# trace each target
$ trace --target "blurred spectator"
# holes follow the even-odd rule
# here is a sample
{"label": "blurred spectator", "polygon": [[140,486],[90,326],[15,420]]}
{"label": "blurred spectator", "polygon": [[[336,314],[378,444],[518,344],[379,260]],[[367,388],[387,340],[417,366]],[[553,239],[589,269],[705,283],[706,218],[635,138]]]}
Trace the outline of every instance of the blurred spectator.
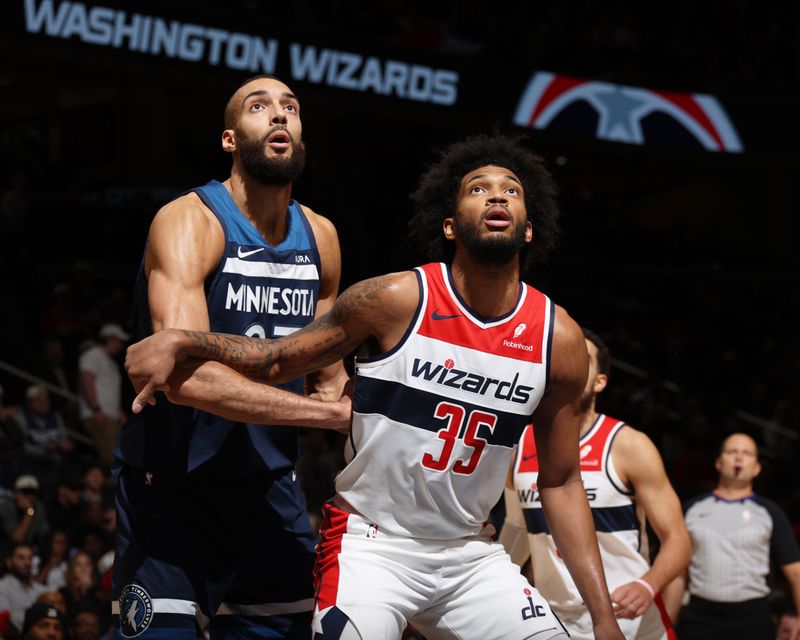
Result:
{"label": "blurred spectator", "polygon": [[0,524],[5,538],[14,543],[26,543],[40,548],[49,530],[49,525],[44,506],[38,496],[40,484],[34,475],[21,475],[15,481],[12,496],[0,501]]}
{"label": "blurred spectator", "polygon": [[11,486],[12,482],[20,473],[24,447],[25,432],[20,428],[18,421],[14,419],[19,410],[18,407],[9,407],[4,404],[4,389],[0,385],[0,486]]}
{"label": "blurred spectator", "polygon": [[69,438],[62,415],[51,407],[49,392],[41,386],[32,385],[27,388],[25,395],[25,406],[15,417],[25,434],[24,454],[27,462],[33,462],[40,478],[46,476],[53,479],[45,483],[49,489],[55,486],[63,468],[64,455],[72,451],[75,443]]}
{"label": "blurred spectator", "polygon": [[104,612],[109,603],[99,591],[98,578],[96,567],[90,556],[82,551],[77,551],[68,561],[66,573],[66,585],[59,590],[63,596],[67,607],[68,615],[72,615],[79,605],[89,604]]}
{"label": "blurred spectator", "polygon": [[47,505],[48,518],[53,528],[71,532],[75,530],[80,524],[82,511],[81,494],[81,481],[68,474],[59,483],[55,491],[49,498]]}
{"label": "blurred spectator", "polygon": [[113,490],[107,485],[107,478],[106,469],[99,464],[95,463],[89,463],[85,468],[82,476],[80,498],[85,503],[96,503],[101,506],[105,500],[113,499]]}
{"label": "blurred spectator", "polygon": [[65,621],[61,612],[55,607],[51,605],[42,603],[36,603],[25,612],[24,623],[22,634],[22,640],[61,640],[64,638],[65,626]]}
{"label": "blurred spectator", "polygon": [[125,419],[125,414],[122,409],[122,377],[120,368],[115,358],[121,353],[130,337],[118,324],[105,324],[99,332],[100,343],[88,349],[80,356],[79,363],[81,394],[81,416],[87,432],[92,436],[98,456],[102,464],[109,468],[113,461],[113,452],[119,430]]}
{"label": "blurred spectator", "polygon": [[[60,338],[56,336],[43,338],[38,357],[31,365],[31,371],[37,377],[70,394],[77,394],[76,373],[77,375],[77,366],[65,366],[65,355],[64,346]],[[76,403],[60,395],[53,394],[51,401],[52,406],[63,415],[67,428],[76,429],[79,423]]]}
{"label": "blurred spectator", "polygon": [[50,303],[42,312],[39,319],[39,324],[42,334],[58,336],[71,343],[78,339],[82,329],[81,321],[74,307],[71,289],[67,283],[61,282],[53,286]]}
{"label": "blurred spectator", "polygon": [[25,543],[18,543],[13,548],[6,562],[8,573],[0,579],[0,611],[6,610],[10,611],[10,621],[18,631],[22,629],[26,610],[33,605],[39,595],[48,589],[32,579],[33,547]]}
{"label": "blurred spectator", "polygon": [[102,634],[102,617],[101,612],[91,605],[87,604],[79,604],[71,614],[70,619],[70,636],[71,640],[99,640]]}
{"label": "blurred spectator", "polygon": [[62,530],[53,530],[48,537],[48,542],[41,551],[42,560],[40,569],[35,579],[51,589],[57,590],[66,585],[65,578],[69,548],[69,541],[66,532]]}
{"label": "blurred spectator", "polygon": [[67,610],[63,595],[57,590],[55,591],[44,591],[38,596],[36,602],[39,603],[43,603],[55,607],[63,616],[67,616]]}

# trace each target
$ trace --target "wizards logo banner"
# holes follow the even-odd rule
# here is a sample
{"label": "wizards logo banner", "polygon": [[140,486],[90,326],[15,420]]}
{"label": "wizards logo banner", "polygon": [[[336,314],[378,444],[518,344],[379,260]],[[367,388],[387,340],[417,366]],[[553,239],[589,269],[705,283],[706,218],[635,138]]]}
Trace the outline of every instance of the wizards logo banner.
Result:
{"label": "wizards logo banner", "polygon": [[721,104],[711,95],[670,92],[614,84],[577,78],[546,72],[535,72],[518,101],[513,119],[515,125],[574,135],[590,135],[598,139],[640,145],[650,144],[675,147],[695,147],[717,152],[742,153],[743,147],[736,130]]}

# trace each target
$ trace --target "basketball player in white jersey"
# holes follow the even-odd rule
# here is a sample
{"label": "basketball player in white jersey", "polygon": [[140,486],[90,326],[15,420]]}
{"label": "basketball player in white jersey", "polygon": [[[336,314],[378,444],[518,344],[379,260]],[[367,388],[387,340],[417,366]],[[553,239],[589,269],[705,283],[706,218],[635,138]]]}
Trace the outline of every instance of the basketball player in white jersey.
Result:
{"label": "basketball player in white jersey", "polygon": [[[536,421],[541,467],[539,484],[542,502],[565,561],[592,617],[595,638],[621,640],[602,570],[591,515],[580,478],[578,444],[580,400],[588,369],[588,356],[580,327],[546,296],[520,281],[521,254],[551,249],[558,226],[554,183],[539,159],[510,138],[478,136],[451,146],[424,176],[414,198],[417,210],[410,231],[432,262],[414,270],[365,280],[345,290],[327,315],[291,336],[274,341],[195,332],[163,331],[129,350],[127,369],[139,392],[134,410],[151,401],[153,389],[164,389],[176,402],[212,404],[217,412],[253,409],[270,401],[270,388],[252,378],[276,381],[318,368],[366,344],[371,355],[357,358],[352,427],[345,468],[336,479],[337,496],[326,506],[316,566],[315,638],[327,640],[398,640],[409,621],[429,639],[507,640],[568,638],[565,629],[492,536],[488,513],[502,494],[505,478],[520,434],[531,417]],[[251,377],[231,373],[228,384],[206,384],[202,366],[183,365],[186,358],[216,359]],[[182,365],[170,380],[175,361]]]}
{"label": "basketball player in white jersey", "polygon": [[[581,403],[580,430],[580,453],[581,475],[594,519],[604,569],[616,614],[625,637],[630,640],[662,640],[675,637],[660,591],[687,568],[691,555],[691,543],[683,520],[680,502],[668,480],[658,451],[647,436],[618,420],[596,412],[596,398],[607,386],[610,364],[609,350],[597,335],[584,329],[590,360],[589,375]],[[539,427],[535,423],[524,432],[513,466],[513,490],[506,490],[507,518],[499,538],[520,566],[530,557],[533,582],[568,629],[573,638],[589,639],[594,638],[589,613],[566,567],[543,515],[539,489],[539,460],[534,436]],[[651,567],[649,561],[645,516],[658,537],[661,546]]]}

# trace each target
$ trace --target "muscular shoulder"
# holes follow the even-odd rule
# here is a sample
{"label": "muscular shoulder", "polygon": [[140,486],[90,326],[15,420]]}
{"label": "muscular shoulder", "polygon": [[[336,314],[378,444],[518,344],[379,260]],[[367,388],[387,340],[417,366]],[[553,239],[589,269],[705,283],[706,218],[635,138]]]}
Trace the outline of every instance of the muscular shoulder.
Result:
{"label": "muscular shoulder", "polygon": [[345,324],[349,323],[358,328],[357,333],[371,336],[378,340],[382,350],[385,351],[395,345],[402,336],[414,315],[420,299],[419,289],[414,272],[409,271],[384,275],[362,281],[351,286],[336,301],[332,313],[334,322]]}
{"label": "muscular shoulder", "polygon": [[336,242],[338,246],[338,237],[336,229],[333,223],[327,218],[317,213],[307,206],[300,204],[300,207],[308,220],[314,233],[318,246],[327,244],[331,242]]}
{"label": "muscular shoulder", "polygon": [[550,382],[569,385],[579,385],[581,390],[585,384],[588,373],[589,357],[582,331],[578,324],[571,318],[564,308],[556,305],[553,332],[550,369]]}
{"label": "muscular shoulder", "polygon": [[419,302],[419,289],[416,274],[412,271],[403,271],[379,276],[361,281],[351,286],[341,295],[337,305],[373,314],[384,315],[391,317],[401,313],[414,313]]}
{"label": "muscular shoulder", "polygon": [[611,451],[615,467],[623,481],[635,485],[644,480],[661,480],[662,476],[666,477],[660,455],[654,443],[646,434],[626,424],[617,433],[614,438]]}
{"label": "muscular shoulder", "polygon": [[657,454],[657,450],[651,439],[644,433],[631,426],[626,424],[617,432],[612,445],[612,450],[616,460],[617,457],[626,459],[634,457],[643,452],[651,453],[654,452]]}
{"label": "muscular shoulder", "polygon": [[184,264],[192,263],[204,265],[206,271],[218,262],[224,250],[224,233],[221,225],[214,214],[206,207],[195,193],[188,193],[168,203],[158,211],[151,224],[148,240],[146,267],[148,271],[154,260],[160,264],[174,260]]}
{"label": "muscular shoulder", "polygon": [[198,225],[202,228],[206,228],[210,230],[216,229],[221,233],[222,229],[214,214],[209,210],[196,193],[192,192],[183,195],[171,201],[165,205],[156,213],[151,226],[151,231],[174,226]]}

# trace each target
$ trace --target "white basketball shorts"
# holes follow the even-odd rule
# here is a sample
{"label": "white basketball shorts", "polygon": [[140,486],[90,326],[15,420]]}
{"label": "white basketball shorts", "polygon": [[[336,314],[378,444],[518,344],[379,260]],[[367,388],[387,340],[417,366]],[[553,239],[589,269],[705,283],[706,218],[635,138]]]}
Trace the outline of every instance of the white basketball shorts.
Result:
{"label": "white basketball shorts", "polygon": [[525,579],[501,546],[486,535],[447,541],[413,539],[388,533],[357,515],[326,504],[315,570],[315,611],[313,624],[314,638],[337,640],[349,621],[363,640],[400,640],[408,621],[429,640],[545,640],[568,637],[565,630],[544,599]]}

